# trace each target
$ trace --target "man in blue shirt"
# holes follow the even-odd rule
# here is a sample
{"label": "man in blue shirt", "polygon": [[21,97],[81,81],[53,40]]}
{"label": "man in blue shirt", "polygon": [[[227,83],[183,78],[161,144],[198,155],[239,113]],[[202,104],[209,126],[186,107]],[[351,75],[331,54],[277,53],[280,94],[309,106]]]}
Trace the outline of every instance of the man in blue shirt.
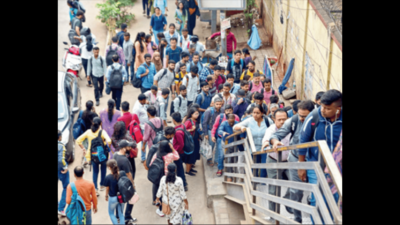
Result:
{"label": "man in blue shirt", "polygon": [[211,74],[212,76],[214,73],[214,68],[218,63],[219,62],[215,59],[212,59],[209,66],[205,66],[200,73],[200,77],[199,75],[200,81],[205,81],[207,77],[207,76]]}
{"label": "man in blue shirt", "polygon": [[239,118],[242,118],[243,114],[244,115],[247,108],[249,104],[246,100],[245,98],[245,94],[244,90],[239,90],[237,93],[237,98],[232,102],[233,112],[234,114],[238,115]]}
{"label": "man in blue shirt", "polygon": [[195,102],[195,103],[199,104],[200,108],[199,109],[200,114],[199,117],[200,119],[202,115],[210,105],[211,103],[211,96],[209,93],[209,87],[207,83],[203,81],[203,82],[200,83],[200,87],[201,87],[202,91],[201,93],[197,95]]}
{"label": "man in blue shirt", "polygon": [[181,59],[182,48],[178,46],[177,45],[177,38],[173,37],[170,39],[171,45],[170,47],[167,47],[165,55],[167,63],[170,60],[174,60],[175,62],[179,62]]}
{"label": "man in blue shirt", "polygon": [[122,23],[121,26],[121,31],[117,33],[118,45],[122,48],[123,48],[124,36],[124,35],[127,31],[127,25],[126,23]]}
{"label": "man in blue shirt", "polygon": [[294,101],[292,105],[292,109],[287,112],[288,114],[288,118],[290,118],[295,115],[297,114],[298,109],[297,105],[298,107],[298,105],[301,101],[302,100],[298,100]]}
{"label": "man in blue shirt", "polygon": [[230,92],[231,93],[235,95],[236,95],[239,89],[240,89],[240,85],[236,83],[234,83],[234,78],[233,74],[228,74],[226,77],[226,82],[230,83],[231,87]]}
{"label": "man in blue shirt", "polygon": [[[112,73],[114,70],[119,70],[121,71],[123,78],[121,81],[121,88],[111,88],[112,95],[112,99],[116,102],[116,109],[119,110],[120,110],[121,99],[123,88],[123,83],[128,80],[128,76],[126,71],[124,67],[123,68],[121,64],[118,63],[119,59],[119,56],[116,54],[112,56],[113,65],[108,66],[106,76],[105,82],[106,80],[106,85],[109,85],[109,81]],[[120,67],[122,67],[122,69],[120,70]]]}
{"label": "man in blue shirt", "polygon": [[[321,140],[326,140],[328,147],[332,153],[339,139],[342,128],[342,94],[337,90],[331,89],[324,93],[321,98],[321,107],[314,109],[306,118],[301,130],[299,144]],[[318,161],[319,152],[318,147],[313,147],[306,149],[298,149],[298,156],[299,162],[309,161]],[[310,184],[317,184],[318,179],[314,170],[304,170],[298,169],[298,176],[302,181],[306,181],[306,175]],[[316,205],[315,197],[312,193],[310,201],[312,207]],[[322,170],[326,167],[321,155],[320,165]],[[334,197],[336,202],[338,201],[338,196],[337,193]],[[319,122],[315,121],[316,117],[319,117]],[[314,125],[314,133],[312,128]],[[314,222],[311,216],[312,221],[314,225]],[[324,195],[324,200],[326,201]],[[329,210],[328,204],[327,206]]]}
{"label": "man in blue shirt", "polygon": [[179,33],[175,30],[175,24],[173,23],[172,22],[169,26],[169,30],[164,32],[165,39],[166,39],[168,44],[167,47],[170,47],[171,45],[171,43],[170,42],[172,37],[175,37],[177,41],[176,40],[176,44],[180,42],[180,37]]}
{"label": "man in blue shirt", "polygon": [[148,53],[147,52],[144,56],[145,60],[145,63],[144,63],[138,67],[138,69],[136,73],[136,77],[139,78],[141,78],[142,83],[141,88],[141,93],[144,93],[149,90],[153,84],[153,78],[156,73],[156,71],[154,63],[151,62],[151,55]]}
{"label": "man in blue shirt", "polygon": [[155,7],[155,14],[152,15],[150,23],[150,33],[154,32],[154,38],[156,42],[157,45],[159,45],[159,41],[157,35],[158,33],[163,32],[166,28],[167,21],[165,16],[161,14],[161,11],[159,7]]}
{"label": "man in blue shirt", "polygon": [[[233,114],[228,114],[228,120],[222,122],[218,129],[218,136],[222,138],[224,144],[225,142],[226,144],[226,137],[234,133],[233,128],[234,125],[238,123],[239,122],[235,121],[235,115]],[[229,154],[234,152],[234,147],[229,147],[231,148],[228,148],[225,154]],[[234,163],[234,158],[236,157],[229,157],[227,163]],[[229,144],[230,143],[234,142],[234,137],[232,137],[227,140]],[[226,172],[233,172],[233,168],[232,167],[228,167]],[[229,177],[227,179],[228,182],[231,182],[233,178]]]}

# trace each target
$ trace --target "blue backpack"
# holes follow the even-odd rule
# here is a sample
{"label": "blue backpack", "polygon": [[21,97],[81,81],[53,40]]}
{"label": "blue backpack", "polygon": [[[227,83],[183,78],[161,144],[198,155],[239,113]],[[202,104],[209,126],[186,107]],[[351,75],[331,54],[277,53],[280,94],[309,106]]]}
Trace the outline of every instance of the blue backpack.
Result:
{"label": "blue backpack", "polygon": [[86,224],[86,208],[83,200],[79,195],[76,189],[74,182],[71,182],[70,185],[72,191],[71,202],[68,206],[66,213],[67,218],[69,219],[71,224]]}
{"label": "blue backpack", "polygon": [[83,110],[81,110],[79,115],[78,118],[78,119],[73,126],[73,136],[75,140],[86,131],[86,127],[84,122],[82,118],[82,116]]}

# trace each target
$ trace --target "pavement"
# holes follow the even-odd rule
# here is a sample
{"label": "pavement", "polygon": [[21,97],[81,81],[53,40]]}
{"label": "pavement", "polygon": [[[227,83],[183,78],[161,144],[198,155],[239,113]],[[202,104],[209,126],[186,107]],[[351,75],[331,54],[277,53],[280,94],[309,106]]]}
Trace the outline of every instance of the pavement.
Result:
{"label": "pavement", "polygon": [[[151,188],[153,183],[147,180],[147,173],[140,161],[140,153],[135,160],[136,166],[135,185],[140,199],[133,209],[132,213],[132,217],[137,218],[137,224],[163,224],[167,222],[165,218],[159,217],[155,212],[157,208],[151,204],[152,200]],[[189,204],[189,211],[192,215],[193,219],[193,223],[202,224],[215,224],[214,217],[212,209],[207,208],[206,187],[204,179],[204,169],[201,161],[196,163],[196,169],[198,172],[196,176],[186,176],[189,189],[186,193]],[[104,56],[105,52],[107,30],[105,25],[95,18],[99,11],[94,5],[105,2],[101,0],[92,0],[90,1],[82,1],[86,9],[86,22],[82,25],[89,27],[96,38],[101,55]],[[69,41],[67,35],[70,28],[69,21],[68,6],[64,0],[58,0],[58,70],[65,71],[62,65],[61,60],[64,54],[66,46],[61,42]],[[133,39],[136,35],[140,30],[148,33],[150,20],[143,16],[142,11],[142,0],[137,0],[134,6],[130,9],[135,15],[135,20],[131,22],[128,31]],[[98,198],[98,212],[92,215],[92,224],[112,224],[108,214],[108,204],[105,200],[105,191],[99,191],[100,195]],[[82,97],[82,110],[87,100],[94,100],[94,91],[93,87],[87,87],[83,68],[80,75],[82,80],[78,79],[78,83]],[[126,85],[123,90],[122,101],[129,101],[131,110],[141,90],[135,88],[131,85]],[[75,145],[75,161],[68,166],[70,177],[70,182],[76,181],[72,170],[77,166],[81,164],[82,155],[82,151],[78,145]],[[197,20],[194,33],[200,35],[200,41],[204,43],[204,36],[210,36],[211,30],[204,32],[205,27],[209,24]],[[174,13],[176,8],[174,4],[175,0],[167,0],[169,12],[167,18],[168,23],[175,22]],[[103,96],[100,100],[100,105],[95,108],[97,113],[106,107],[107,100],[112,97],[104,92]],[[92,174],[89,169],[85,169],[83,177],[87,180],[92,180]],[[58,183],[58,199],[61,199],[62,185],[60,181]],[[111,173],[107,169],[107,174]],[[98,180],[100,183],[100,174]]]}

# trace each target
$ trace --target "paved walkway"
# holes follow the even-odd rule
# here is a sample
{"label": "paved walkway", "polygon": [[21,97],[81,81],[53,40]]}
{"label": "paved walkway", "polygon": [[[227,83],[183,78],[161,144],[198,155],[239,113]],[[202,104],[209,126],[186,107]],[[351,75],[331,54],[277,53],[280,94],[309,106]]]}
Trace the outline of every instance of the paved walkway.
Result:
{"label": "paved walkway", "polygon": [[[166,223],[166,218],[160,218],[155,212],[156,207],[151,204],[152,198],[151,190],[152,186],[151,182],[147,180],[147,172],[140,163],[140,155],[137,156],[136,163],[136,173],[135,182],[140,198],[139,202],[133,208],[132,216],[138,219],[137,224],[162,224]],[[211,209],[207,208],[206,195],[204,177],[204,171],[201,162],[196,162],[198,174],[195,177],[187,176],[189,190],[187,193],[189,204],[189,210],[193,217],[193,222],[197,224],[215,224],[214,217]],[[100,54],[104,56],[105,43],[107,32],[105,25],[95,18],[100,10],[94,6],[98,3],[102,3],[102,0],[83,1],[87,10],[85,26],[89,26],[95,35],[100,49]],[[69,17],[67,4],[63,1],[59,0],[58,9],[59,12],[58,17],[59,24],[58,39],[58,69],[64,71],[61,62],[64,52],[65,45],[62,44],[63,41],[68,41],[67,34],[70,27],[68,24]],[[142,0],[138,0],[131,9],[136,17],[128,28],[131,38],[135,38],[137,33],[141,31],[148,33],[150,20],[143,16],[142,11]],[[105,192],[101,190],[98,199],[98,212],[92,215],[93,224],[112,224],[108,214],[108,204],[105,200]],[[131,109],[141,91],[130,85],[124,87],[122,101],[128,101]],[[94,100],[93,88],[86,87],[86,81],[83,79],[78,81],[82,96],[82,110],[87,100]],[[70,181],[76,181],[72,170],[81,163],[82,155],[81,149],[76,144],[75,149],[75,161],[69,165]],[[167,19],[168,23],[174,22],[175,0],[168,0],[169,11]],[[100,101],[100,106],[96,107],[96,113],[106,107],[107,100],[112,96],[104,94]],[[203,29],[207,23],[200,24],[199,19],[194,33],[201,34]],[[92,173],[86,168],[84,174],[84,179],[92,180]],[[61,199],[62,187],[60,180],[58,183],[58,199]],[[81,77],[84,78],[84,71]]]}

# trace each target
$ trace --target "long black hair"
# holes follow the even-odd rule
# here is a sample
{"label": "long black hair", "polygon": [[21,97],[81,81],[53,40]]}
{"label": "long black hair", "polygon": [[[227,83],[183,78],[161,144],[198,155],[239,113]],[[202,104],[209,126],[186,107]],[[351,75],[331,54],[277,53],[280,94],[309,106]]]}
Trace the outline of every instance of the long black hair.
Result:
{"label": "long black hair", "polygon": [[169,181],[171,183],[175,183],[176,177],[176,166],[174,162],[172,162],[167,166],[168,172],[168,173],[166,177],[166,185]]}
{"label": "long black hair", "polygon": [[168,154],[168,153],[172,153],[172,150],[170,146],[169,145],[170,142],[166,140],[161,140],[163,141],[160,141],[159,147],[158,149],[157,156],[163,157],[164,156]]}
{"label": "long black hair", "polygon": [[111,123],[113,115],[113,110],[115,106],[115,101],[113,99],[109,99],[107,103],[108,107],[108,118]]}
{"label": "long black hair", "polygon": [[117,140],[119,140],[125,137],[127,132],[127,130],[124,122],[122,121],[117,121],[119,122],[115,123],[114,127],[114,131],[112,135],[112,137],[113,137]]}
{"label": "long black hair", "polygon": [[150,34],[146,34],[148,35],[145,35],[145,41],[147,44],[147,41],[150,37],[150,43],[151,41],[152,36]]}
{"label": "long black hair", "polygon": [[87,35],[86,38],[86,47],[87,51],[90,51],[88,52],[92,51],[93,47],[92,41],[92,37],[91,35]]}
{"label": "long black hair", "polygon": [[[193,121],[192,118],[191,118],[194,113],[198,111],[198,109],[194,107],[191,107],[189,111],[188,112],[187,120],[190,120],[188,119],[192,120],[192,123]],[[199,120],[197,117],[196,121],[196,125],[197,124]]]}
{"label": "long black hair", "polygon": [[100,118],[98,117],[94,117],[96,118],[93,118],[91,129],[91,130],[93,133],[97,131],[99,128],[101,124],[102,123]]}
{"label": "long black hair", "polygon": [[119,169],[117,163],[115,159],[109,159],[106,164],[108,168],[109,167],[111,168],[111,172],[115,180],[118,180],[119,176],[118,171],[119,173]]}
{"label": "long black hair", "polygon": [[186,13],[185,4],[183,1],[184,0],[180,0],[178,3],[178,8],[180,11],[179,5],[181,2],[183,6],[182,10],[182,14],[185,18],[186,17]]}
{"label": "long black hair", "polygon": [[82,114],[82,118],[85,122],[87,119],[87,117],[90,113],[93,107],[93,102],[92,100],[88,100],[86,103],[86,109]]}
{"label": "long black hair", "polygon": [[135,40],[134,44],[138,41],[139,41],[140,47],[141,52],[145,51],[144,50],[144,47],[142,41],[142,39],[140,38],[145,37],[145,33],[143,32],[139,32],[137,35],[136,39]]}

